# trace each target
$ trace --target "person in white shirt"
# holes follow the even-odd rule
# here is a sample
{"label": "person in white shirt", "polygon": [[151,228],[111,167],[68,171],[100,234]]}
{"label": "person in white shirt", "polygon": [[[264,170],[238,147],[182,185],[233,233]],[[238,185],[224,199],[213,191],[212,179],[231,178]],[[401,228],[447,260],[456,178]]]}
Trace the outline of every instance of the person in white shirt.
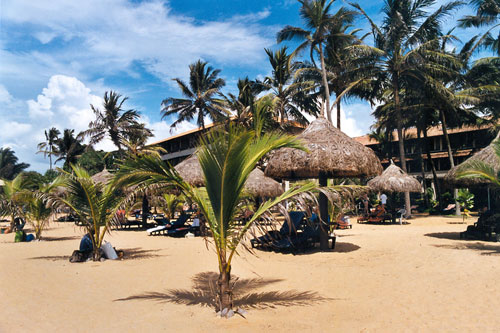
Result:
{"label": "person in white shirt", "polygon": [[387,197],[383,192],[380,197],[381,203],[384,207],[386,205],[387,201]]}

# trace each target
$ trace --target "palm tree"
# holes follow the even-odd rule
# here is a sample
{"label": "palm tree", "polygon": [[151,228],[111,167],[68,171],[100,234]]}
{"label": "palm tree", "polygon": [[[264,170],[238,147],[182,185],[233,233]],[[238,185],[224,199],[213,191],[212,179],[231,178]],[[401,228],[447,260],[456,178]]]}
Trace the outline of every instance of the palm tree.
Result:
{"label": "palm tree", "polygon": [[[405,81],[418,81],[423,85],[428,83],[428,78],[421,69],[425,66],[433,67],[435,71],[444,70],[439,66],[435,66],[437,61],[432,62],[422,57],[422,53],[435,44],[441,35],[440,28],[441,20],[462,3],[457,1],[448,3],[439,7],[435,12],[429,13],[424,10],[435,4],[435,0],[420,1],[416,0],[405,0],[401,1],[391,0],[386,0],[383,10],[385,16],[381,27],[377,26],[360,6],[359,4],[351,4],[364,15],[371,25],[375,43],[374,53],[379,54],[378,74],[376,81],[384,83],[379,87],[385,90],[389,88],[393,94],[395,116],[397,127],[400,160],[402,169],[407,172],[403,132],[403,116],[401,108],[401,93],[404,88]],[[411,212],[409,193],[405,192],[405,204],[407,212]],[[432,49],[434,59],[441,60],[446,56]]]}
{"label": "palm tree", "polygon": [[[277,42],[279,43],[285,40],[290,40],[295,39],[303,41],[293,53],[293,56],[298,53],[309,47],[311,60],[317,68],[314,58],[315,51],[319,53],[321,67],[320,68],[322,76],[322,85],[324,90],[324,94],[323,98],[326,103],[326,110],[328,118],[331,122],[330,107],[330,93],[328,83],[324,52],[324,48],[333,19],[333,17],[329,12],[332,5],[335,0],[305,0],[298,0],[303,5],[300,9],[300,15],[305,22],[305,25],[311,30],[306,30],[299,27],[285,26],[277,35]],[[323,107],[320,115],[325,116]]]}
{"label": "palm tree", "polygon": [[216,131],[210,132],[202,141],[202,145],[197,153],[205,178],[206,188],[196,188],[186,183],[170,165],[164,163],[160,158],[153,156],[143,156],[136,160],[129,160],[120,169],[117,175],[117,184],[140,184],[144,186],[165,187],[177,186],[186,197],[196,203],[200,209],[211,231],[218,259],[219,273],[217,292],[218,310],[232,309],[232,293],[230,285],[232,260],[240,242],[254,222],[271,207],[300,193],[313,189],[315,185],[310,183],[298,188],[293,188],[277,198],[261,204],[247,223],[241,228],[236,227],[235,218],[238,208],[244,197],[243,188],[250,173],[255,167],[258,161],[269,152],[280,147],[288,147],[303,148],[293,137],[269,133],[262,134],[259,138],[253,131],[245,130],[230,126],[228,132]]}
{"label": "palm tree", "polygon": [[22,198],[22,193],[27,189],[29,185],[25,178],[23,174],[19,174],[12,180],[3,180],[4,185],[0,187],[0,216],[10,216],[11,220],[11,227],[14,227],[14,221],[16,217],[24,217],[24,206]]}
{"label": "palm tree", "polygon": [[71,164],[72,173],[64,171],[62,177],[62,181],[67,192],[65,197],[58,197],[54,199],[57,203],[68,207],[77,215],[83,226],[91,238],[93,246],[93,252],[92,256],[95,261],[100,260],[101,254],[100,250],[105,234],[108,231],[113,220],[117,219],[116,213],[120,206],[124,201],[123,195],[119,195],[119,189],[110,184],[104,185],[100,183],[95,183],[85,169]]}
{"label": "palm tree", "polygon": [[215,97],[220,94],[221,88],[225,85],[225,81],[218,77],[220,70],[215,70],[205,62],[199,60],[189,66],[190,72],[189,86],[179,78],[174,78],[185,98],[175,98],[171,97],[162,101],[162,119],[168,116],[175,114],[179,117],[171,124],[171,128],[174,128],[183,121],[189,121],[197,117],[196,123],[200,128],[205,128],[204,116],[208,116],[212,121],[217,122],[223,119],[228,115],[223,106],[223,100]]}
{"label": "palm tree", "polygon": [[91,104],[91,108],[97,119],[89,123],[89,129],[84,132],[84,136],[90,136],[90,145],[93,145],[103,140],[107,135],[120,152],[122,149],[122,144],[123,140],[131,139],[129,137],[140,135],[143,131],[146,136],[151,136],[151,132],[138,122],[139,116],[139,112],[133,109],[127,110],[123,110],[123,104],[129,97],[120,98],[123,96],[113,91],[108,92],[106,91],[104,95],[103,109],[102,111]]}
{"label": "palm tree", "polygon": [[54,164],[61,160],[64,160],[63,170],[70,170],[70,164],[76,164],[77,160],[85,150],[85,146],[82,144],[83,140],[83,134],[81,133],[74,137],[74,129],[65,129],[63,132],[63,136],[56,142],[57,148],[57,154],[59,157],[55,160]]}
{"label": "palm tree", "polygon": [[307,103],[305,94],[314,88],[313,82],[309,81],[293,81],[296,65],[292,63],[292,55],[287,54],[287,47],[283,47],[275,52],[265,49],[272,67],[272,75],[265,78],[263,82],[258,82],[261,86],[263,91],[271,91],[273,98],[273,108],[280,125],[283,126],[286,120],[290,117],[302,124],[308,124],[307,120],[304,116],[301,111],[307,112],[309,114],[316,115],[315,109],[310,107],[299,107],[303,104]]}
{"label": "palm tree", "polygon": [[57,140],[59,139],[60,131],[54,127],[50,128],[47,133],[47,130],[44,131],[45,135],[46,141],[38,144],[37,147],[39,149],[38,153],[42,152],[44,153],[44,157],[49,156],[49,170],[52,170],[52,156],[54,153],[54,149],[56,146]]}
{"label": "palm tree", "polygon": [[469,5],[473,7],[476,11],[475,15],[468,15],[459,20],[459,26],[463,28],[476,27],[483,27],[492,26],[478,39],[478,46],[488,48],[500,55],[500,35],[495,39],[491,34],[492,31],[500,26],[498,22],[500,15],[500,0],[470,0]]}
{"label": "palm tree", "polygon": [[29,167],[29,164],[25,163],[18,163],[18,158],[15,154],[15,152],[8,147],[4,148],[0,148],[0,178],[11,180],[15,177],[25,169]]}
{"label": "palm tree", "polygon": [[31,224],[35,232],[35,238],[40,240],[42,232],[47,226],[51,217],[55,211],[49,204],[50,200],[50,194],[58,187],[63,185],[62,178],[58,177],[53,182],[44,184],[39,184],[37,191],[25,191],[22,196],[22,201],[26,202],[26,212],[27,222]]}

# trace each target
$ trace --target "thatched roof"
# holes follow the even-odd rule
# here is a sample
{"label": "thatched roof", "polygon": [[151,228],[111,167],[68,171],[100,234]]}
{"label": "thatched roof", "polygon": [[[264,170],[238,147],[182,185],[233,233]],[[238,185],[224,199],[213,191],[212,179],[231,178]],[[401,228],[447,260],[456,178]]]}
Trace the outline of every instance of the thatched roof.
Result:
{"label": "thatched roof", "polygon": [[[268,197],[275,197],[280,195],[284,192],[280,184],[273,179],[265,176],[263,171],[257,168],[250,173],[244,188],[251,194],[255,196]],[[197,156],[194,154],[177,165],[175,168],[184,180],[194,186],[205,186],[205,181],[202,169]]]}
{"label": "thatched roof", "polygon": [[105,168],[102,171],[96,174],[91,177],[94,182],[96,183],[100,183],[105,184],[108,180],[112,178],[113,175]]}
{"label": "thatched roof", "polygon": [[371,188],[378,191],[387,192],[421,192],[422,188],[420,182],[413,177],[408,175],[400,168],[394,164],[391,159],[391,164],[381,175],[374,178],[368,181],[367,185]]}
{"label": "thatched roof", "polygon": [[287,148],[282,148],[276,151],[271,155],[265,172],[266,176],[282,179],[295,179],[318,178],[321,171],[330,178],[343,177],[362,177],[378,175],[383,171],[379,160],[372,150],[355,141],[335,127],[322,116],[315,120],[298,136],[309,150],[309,153],[297,149]]}
{"label": "thatched roof", "polygon": [[464,178],[458,179],[457,174],[465,169],[470,161],[481,161],[493,167],[497,173],[500,171],[500,162],[494,151],[493,146],[493,141],[498,140],[500,136],[500,131],[494,140],[486,147],[479,151],[462,163],[449,170],[444,179],[445,183],[448,185],[456,187],[475,187],[490,184],[490,182],[486,180],[479,178],[473,177],[475,178]]}
{"label": "thatched roof", "polygon": [[182,178],[191,185],[201,187],[205,185],[205,181],[202,169],[197,156],[194,154],[174,167]]}
{"label": "thatched roof", "polygon": [[264,172],[257,168],[250,173],[250,174],[245,184],[245,188],[248,192],[254,196],[259,197],[276,197],[280,195],[284,192],[282,187],[280,183],[271,178],[264,175]]}

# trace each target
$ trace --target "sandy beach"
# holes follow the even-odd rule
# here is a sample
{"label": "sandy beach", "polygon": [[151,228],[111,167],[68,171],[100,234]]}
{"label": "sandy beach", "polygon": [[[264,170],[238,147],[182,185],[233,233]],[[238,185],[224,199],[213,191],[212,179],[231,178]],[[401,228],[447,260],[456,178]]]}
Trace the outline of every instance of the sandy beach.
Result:
{"label": "sandy beach", "polygon": [[[45,233],[45,242],[14,243],[14,234],[0,234],[0,303],[2,311],[0,332],[154,332],[158,331],[189,332],[233,331],[244,332],[268,331],[279,332],[304,331],[367,332],[496,332],[500,326],[500,284],[500,243],[459,240],[459,232],[467,229],[461,218],[441,217],[423,217],[410,220],[408,225],[367,225],[354,223],[353,229],[338,231],[336,251],[324,253],[314,251],[296,255],[257,251],[254,255],[242,249],[233,264],[233,275],[239,278],[235,292],[236,302],[248,311],[245,318],[237,316],[228,320],[217,318],[210,303],[212,298],[207,283],[217,269],[216,256],[202,238],[178,239],[161,236],[147,236],[145,231],[114,231],[106,237],[116,248],[125,250],[125,259],[118,261],[71,263],[67,259],[78,246],[83,230],[71,223],[52,223]],[[477,218],[469,218],[465,223],[472,224]]]}

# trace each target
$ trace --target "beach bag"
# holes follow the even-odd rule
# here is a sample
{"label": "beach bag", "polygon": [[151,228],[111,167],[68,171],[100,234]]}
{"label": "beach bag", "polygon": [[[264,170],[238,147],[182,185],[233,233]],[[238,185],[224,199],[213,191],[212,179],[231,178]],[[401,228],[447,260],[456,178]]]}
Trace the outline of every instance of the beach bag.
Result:
{"label": "beach bag", "polygon": [[26,235],[24,231],[20,230],[19,230],[15,232],[15,237],[14,242],[24,242],[26,239]]}
{"label": "beach bag", "polygon": [[27,234],[26,237],[25,241],[28,242],[33,241],[35,238],[36,237],[32,234]]}
{"label": "beach bag", "polygon": [[105,241],[101,248],[104,254],[104,257],[108,259],[114,260],[118,259],[118,256],[115,250],[109,242]]}

